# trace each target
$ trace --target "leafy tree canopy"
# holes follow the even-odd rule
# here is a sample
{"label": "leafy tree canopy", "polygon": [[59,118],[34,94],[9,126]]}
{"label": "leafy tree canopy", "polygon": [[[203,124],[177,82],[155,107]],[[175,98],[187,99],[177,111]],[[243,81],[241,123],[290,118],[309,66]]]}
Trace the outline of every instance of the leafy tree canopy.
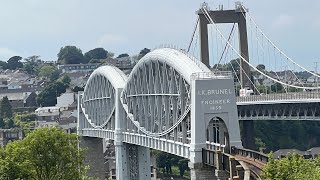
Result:
{"label": "leafy tree canopy", "polygon": [[27,58],[23,59],[25,60],[24,66],[23,64],[23,68],[28,74],[33,75],[37,75],[39,70],[39,65],[41,64],[42,60],[41,61],[40,56],[38,56],[34,55],[36,56],[31,56]]}
{"label": "leafy tree canopy", "polygon": [[118,55],[117,59],[118,58],[128,57],[130,56],[126,53]]}
{"label": "leafy tree canopy", "polygon": [[75,86],[72,90],[73,92],[84,91],[84,88],[83,87]]}
{"label": "leafy tree canopy", "polygon": [[50,106],[54,106],[57,102],[57,97],[61,95],[62,93],[66,92],[66,90],[67,86],[61,81],[56,81],[56,82],[49,84],[37,97],[37,103],[38,105],[43,107]]}
{"label": "leafy tree canopy", "polygon": [[93,59],[98,59],[96,60],[102,59],[106,59],[108,54],[108,50],[107,52],[104,48],[97,48],[93,49],[85,53],[84,56],[85,57],[87,61],[89,61]]}
{"label": "leafy tree canopy", "polygon": [[81,49],[80,49],[75,46],[66,46],[62,48],[61,48],[57,56],[58,56],[58,63],[63,64],[75,64],[86,63],[86,61],[82,53]]}
{"label": "leafy tree canopy", "polygon": [[69,87],[71,80],[69,76],[68,75],[64,75],[63,77],[59,79],[65,86],[65,87]]}
{"label": "leafy tree canopy", "polygon": [[45,66],[44,66],[39,69],[39,76],[42,77],[50,78],[50,77],[56,69],[56,67],[47,65]]}
{"label": "leafy tree canopy", "polygon": [[261,64],[258,64],[256,68],[261,71],[265,70],[266,66],[265,68],[265,65]]}
{"label": "leafy tree canopy", "polygon": [[23,66],[23,64],[19,61],[23,58],[19,56],[14,56],[10,58],[7,62],[7,68],[13,70],[20,68],[24,67]]}
{"label": "leafy tree canopy", "polygon": [[68,134],[61,130],[56,128],[42,128],[34,131],[27,135],[27,137],[22,140],[9,143],[4,150],[0,148],[0,179],[23,179],[27,180],[40,179],[44,180],[61,179],[76,180],[83,179],[86,171],[84,164],[84,151],[78,147],[78,141],[75,134]]}
{"label": "leafy tree canopy", "polygon": [[291,155],[289,155],[285,158],[279,159],[273,159],[271,155],[269,156],[269,160],[268,164],[264,167],[262,175],[263,179],[268,180],[307,180],[305,179],[312,180],[318,180],[320,176],[320,160],[319,158],[315,159],[305,159],[299,155],[295,154]]}
{"label": "leafy tree canopy", "polygon": [[58,79],[60,75],[60,72],[56,67],[48,65],[44,65],[46,66],[42,66],[39,70],[39,74],[37,74],[41,77],[44,77],[51,80],[49,81],[53,81],[52,82]]}
{"label": "leafy tree canopy", "polygon": [[12,108],[12,107],[9,101],[7,96],[3,97],[3,98],[0,103],[0,116],[3,118],[11,118],[13,117]]}
{"label": "leafy tree canopy", "polygon": [[150,49],[146,48],[145,48],[141,50],[138,56],[138,59],[140,59],[146,55],[146,54],[150,52]]}

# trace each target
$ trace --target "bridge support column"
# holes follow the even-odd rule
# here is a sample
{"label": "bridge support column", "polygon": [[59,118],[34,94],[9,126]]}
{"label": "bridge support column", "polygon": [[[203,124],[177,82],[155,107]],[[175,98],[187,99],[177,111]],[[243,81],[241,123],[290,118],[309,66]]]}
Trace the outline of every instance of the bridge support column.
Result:
{"label": "bridge support column", "polygon": [[191,180],[227,180],[229,179],[229,175],[227,172],[220,170],[215,169],[209,166],[205,165],[201,163],[195,164],[189,163],[190,172]]}
{"label": "bridge support column", "polygon": [[116,176],[118,180],[123,180],[128,179],[128,170],[127,163],[128,165],[127,158],[127,147],[123,143],[115,142],[115,149],[116,167]]}
{"label": "bridge support column", "polygon": [[81,148],[85,148],[87,149],[85,157],[85,164],[90,166],[90,168],[88,172],[88,176],[101,179],[105,179],[106,168],[104,162],[105,161],[103,151],[103,139],[99,138],[92,137],[88,137],[80,136],[80,144],[79,144]]}
{"label": "bridge support column", "polygon": [[123,142],[125,137],[123,135],[125,119],[124,113],[125,113],[120,101],[120,97],[122,90],[121,88],[117,88],[115,94],[115,144],[116,172],[116,176],[117,180],[151,180],[150,161],[150,149],[136,145],[127,144]]}
{"label": "bridge support column", "polygon": [[151,175],[150,154],[150,149],[145,147],[139,146],[137,146],[138,152],[139,171],[139,180],[149,180],[151,179]]}
{"label": "bridge support column", "polygon": [[252,149],[253,151],[256,147],[255,146],[255,137],[254,128],[254,124],[253,120],[245,120],[241,122],[243,123],[243,126],[242,133],[242,137],[243,147],[247,149]]}

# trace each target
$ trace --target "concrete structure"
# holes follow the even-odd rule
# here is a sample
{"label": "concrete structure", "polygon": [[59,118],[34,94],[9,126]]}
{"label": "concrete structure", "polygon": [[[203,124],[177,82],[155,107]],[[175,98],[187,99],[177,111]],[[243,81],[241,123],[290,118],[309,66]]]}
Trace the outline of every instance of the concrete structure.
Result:
{"label": "concrete structure", "polygon": [[236,111],[236,100],[233,88],[233,77],[227,73],[214,74],[203,64],[183,51],[167,48],[154,50],[142,58],[134,68],[128,78],[116,67],[108,66],[100,67],[91,74],[84,91],[79,97],[78,134],[85,137],[98,138],[114,140],[116,159],[116,176],[120,179],[137,179],[142,180],[151,178],[150,171],[150,148],[174,154],[189,159],[193,179],[205,179],[204,171],[207,177],[226,178],[218,170],[213,176],[210,172],[215,171],[205,166],[202,162],[203,149],[223,149],[228,152],[231,146],[241,147],[240,132]]}
{"label": "concrete structure", "polygon": [[[239,32],[239,46],[240,50],[239,51],[242,57],[248,62],[249,62],[248,42],[247,35],[246,12],[242,5],[236,2],[235,10],[222,10],[212,11],[208,10],[206,14],[203,8],[207,9],[206,4],[200,9],[197,13],[199,17],[200,51],[200,58],[201,62],[205,64],[210,69],[209,58],[209,53],[208,32],[208,24],[211,24],[208,19],[209,18],[215,23],[219,24],[220,23],[237,23]],[[240,61],[241,70],[240,71],[240,82],[242,87],[248,87],[252,89],[252,85],[250,82],[251,73],[249,64],[242,59]],[[253,121],[246,121],[243,126],[245,134],[244,135],[244,146],[247,148],[254,149],[255,145],[254,141],[249,137],[254,137]]]}
{"label": "concrete structure", "polygon": [[58,65],[58,70],[61,70],[63,74],[64,73],[68,73],[81,72],[91,72],[100,66],[98,65],[100,64],[90,63],[88,64],[70,64],[62,65]]}
{"label": "concrete structure", "polygon": [[20,140],[24,138],[24,134],[22,130],[20,129],[0,129],[0,147],[3,148],[4,148],[9,141]]}
{"label": "concrete structure", "polygon": [[[245,19],[246,12],[240,4],[236,4],[235,10],[226,10],[208,11],[209,15],[211,16],[213,21],[218,24],[221,23],[237,23],[239,31],[239,46],[240,50],[239,51],[243,57],[249,62],[248,43],[247,34],[247,30],[246,17]],[[200,9],[197,13],[199,17],[199,23],[200,30],[199,28],[200,38],[200,59],[205,65],[210,66],[209,61],[209,52],[208,33],[208,29],[207,25],[210,24],[202,10]],[[251,77],[250,66],[242,60],[240,61],[241,67],[240,80],[243,87],[251,87],[250,81],[248,77]]]}

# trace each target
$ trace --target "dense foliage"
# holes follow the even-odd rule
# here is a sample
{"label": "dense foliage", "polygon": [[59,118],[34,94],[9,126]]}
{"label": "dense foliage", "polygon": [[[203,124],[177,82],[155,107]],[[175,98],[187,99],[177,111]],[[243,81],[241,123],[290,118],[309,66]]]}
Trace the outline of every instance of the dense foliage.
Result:
{"label": "dense foliage", "polygon": [[57,56],[58,56],[58,63],[63,64],[75,64],[86,63],[86,60],[83,55],[81,49],[80,49],[75,46],[66,46],[62,48],[61,48]]}
{"label": "dense foliage", "polygon": [[61,78],[54,82],[49,84],[37,97],[37,104],[44,107],[47,106],[54,106],[57,102],[57,97],[61,95],[62,93],[66,92],[66,90],[69,85],[71,80],[70,79],[68,76],[65,76]]}
{"label": "dense foliage", "polygon": [[146,48],[145,48],[141,50],[138,56],[138,59],[140,59],[145,56],[145,55],[151,51],[150,49]]}
{"label": "dense foliage", "polygon": [[295,148],[301,150],[306,150],[315,147],[320,146],[320,122],[312,121],[283,121],[281,120],[276,122],[274,121],[254,121],[255,136],[262,141],[257,143],[258,147],[261,147],[261,142],[265,144],[265,148],[269,151],[275,151],[279,149]]}
{"label": "dense foliage", "polygon": [[121,54],[116,57],[118,58],[128,57],[130,56],[126,53],[122,54]]}
{"label": "dense foliage", "polygon": [[264,167],[262,175],[263,179],[268,180],[318,180],[320,176],[320,160],[319,158],[313,159],[306,159],[296,154],[292,154],[294,155],[288,155],[288,157],[281,159],[273,159],[271,155],[269,156],[269,160],[268,164]]}
{"label": "dense foliage", "polygon": [[12,108],[12,107],[7,96],[3,97],[3,98],[0,103],[0,116],[3,118],[11,118],[13,117]]}
{"label": "dense foliage", "polygon": [[90,62],[89,61],[94,59],[95,60],[106,59],[108,54],[108,50],[107,52],[104,48],[97,48],[93,49],[85,53],[84,56],[86,59],[86,61]]}
{"label": "dense foliage", "polygon": [[82,178],[85,172],[85,167],[83,163],[84,159],[84,153],[82,149],[79,149],[78,144],[77,136],[73,134],[68,134],[59,129],[53,128],[45,128],[41,129],[38,129],[29,134],[25,139],[9,143],[4,150],[0,148],[0,179],[22,179],[26,180],[37,179],[45,180],[60,179],[77,180]]}
{"label": "dense foliage", "polygon": [[189,169],[188,164],[188,160],[184,158],[178,157],[178,156],[163,152],[159,151],[154,151],[152,152],[156,155],[157,167],[161,170],[158,172],[162,172],[164,174],[173,174],[172,168],[173,166],[177,166],[179,169],[179,174],[182,178],[185,172],[185,171]]}

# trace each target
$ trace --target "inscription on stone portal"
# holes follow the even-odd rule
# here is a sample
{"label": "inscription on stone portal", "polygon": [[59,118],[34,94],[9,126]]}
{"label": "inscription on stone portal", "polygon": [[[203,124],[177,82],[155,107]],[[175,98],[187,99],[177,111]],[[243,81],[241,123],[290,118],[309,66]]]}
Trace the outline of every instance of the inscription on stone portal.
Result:
{"label": "inscription on stone portal", "polygon": [[209,110],[215,111],[219,111],[224,110],[225,106],[226,105],[231,103],[231,102],[229,98],[225,98],[227,97],[233,93],[234,92],[230,89],[211,89],[207,90],[199,90],[198,89],[197,94],[200,99],[201,105],[206,106],[210,109]]}

